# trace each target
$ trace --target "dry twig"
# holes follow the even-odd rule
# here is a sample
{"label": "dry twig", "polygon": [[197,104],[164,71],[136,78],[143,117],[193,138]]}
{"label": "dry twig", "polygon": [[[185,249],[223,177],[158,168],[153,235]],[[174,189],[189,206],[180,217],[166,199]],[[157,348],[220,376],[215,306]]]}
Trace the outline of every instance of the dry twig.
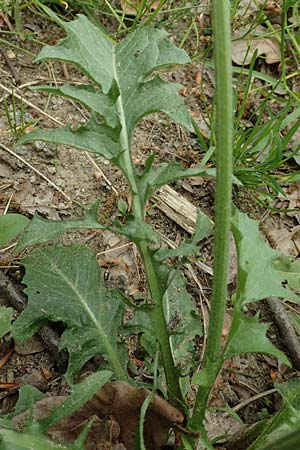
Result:
{"label": "dry twig", "polygon": [[274,321],[279,330],[282,339],[286,347],[287,348],[293,364],[293,367],[299,370],[300,368],[300,341],[298,337],[287,313],[282,302],[277,298],[273,297],[266,300],[267,305],[273,316]]}

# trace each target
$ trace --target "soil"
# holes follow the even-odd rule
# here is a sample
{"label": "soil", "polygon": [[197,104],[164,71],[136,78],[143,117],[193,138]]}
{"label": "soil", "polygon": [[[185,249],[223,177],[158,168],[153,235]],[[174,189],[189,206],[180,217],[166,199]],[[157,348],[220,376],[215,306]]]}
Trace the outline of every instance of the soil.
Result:
{"label": "soil", "polygon": [[[13,97],[0,87],[0,125],[1,143],[16,154],[14,155],[0,147],[0,212],[18,212],[30,218],[37,213],[49,219],[63,219],[80,216],[83,212],[81,205],[91,204],[98,198],[101,202],[100,214],[112,218],[118,215],[117,198],[129,199],[129,190],[119,170],[100,157],[92,154],[93,163],[86,154],[74,149],[37,142],[22,146],[16,145],[18,133],[12,135],[4,105],[18,128],[21,124],[21,103],[17,95],[24,97],[25,122],[38,120],[39,127],[57,127],[56,121],[78,125],[86,120],[86,110],[70,101],[30,90],[30,86],[50,83],[83,82],[87,79],[71,66],[60,63],[36,64],[29,52],[36,55],[41,46],[32,39],[22,39],[9,35],[3,49],[13,68],[12,70],[4,57],[0,57],[1,85],[14,92],[16,115],[14,120]],[[261,355],[237,356],[226,365],[216,383],[208,419],[209,434],[213,437],[223,435],[223,440],[218,448],[225,448],[226,441],[241,430],[279,409],[278,396],[275,391],[253,402],[248,399],[272,388],[274,381],[287,379],[295,374],[284,367],[279,367],[275,359]],[[18,397],[18,387],[28,383],[51,396],[67,395],[69,390],[58,363],[42,338],[36,335],[31,343],[15,344],[15,350],[0,370],[0,416],[12,410]],[[96,252],[105,282],[110,287],[118,287],[130,295],[146,291],[142,265],[133,245],[124,238],[108,232],[77,231],[68,233],[61,241],[67,245],[72,242],[85,243]],[[156,162],[177,161],[187,168],[199,162],[204,154],[196,136],[184,130],[158,113],[143,120],[136,130],[133,140],[133,160],[142,166],[153,151],[157,156]],[[210,137],[208,124],[214,90],[213,70],[196,61],[184,68],[179,68],[165,75],[171,80],[182,84],[181,93],[204,135]],[[239,207],[261,222],[263,231],[271,244],[294,256],[299,254],[294,228],[300,224],[297,216],[269,212],[260,206],[249,191],[235,187],[235,200]],[[189,180],[176,183],[172,186],[178,193],[213,219],[214,215],[214,180]],[[53,45],[62,36],[62,32],[56,25],[37,15],[25,10],[22,19],[26,35]],[[188,282],[188,288],[202,314],[206,315],[211,289],[211,275],[193,265],[193,272],[185,269]],[[150,203],[148,215],[155,229],[173,242],[180,242],[187,233],[158,209],[154,203]],[[13,248],[1,249],[0,258],[1,268],[12,283],[21,291],[23,270],[19,265],[20,255],[13,255]],[[213,258],[213,238],[209,237],[203,242],[200,261],[211,267]],[[287,198],[276,199],[282,209],[299,200],[290,186]],[[244,425],[222,408],[226,405],[234,409],[245,401],[245,406],[238,411]],[[235,273],[235,253],[233,245],[231,254],[232,272],[229,282],[229,290],[234,291]],[[285,348],[274,325],[269,334],[279,347]],[[0,358],[14,345],[9,337],[4,337]],[[129,340],[128,345],[133,361],[138,360],[138,346]],[[99,362],[95,359],[87,364],[83,372],[97,370]],[[0,295],[0,305],[12,305],[7,295]],[[0,31],[6,31],[7,25],[0,17]],[[270,319],[269,311],[262,309],[262,318]],[[193,48],[193,35],[187,47]],[[13,383],[9,390],[2,383]],[[199,297],[203,299],[204,307],[200,308]],[[279,246],[279,236],[286,241]],[[200,43],[205,51],[207,42]],[[252,95],[254,104],[259,100]],[[20,313],[15,308],[15,317]],[[252,310],[257,311],[257,303]]]}

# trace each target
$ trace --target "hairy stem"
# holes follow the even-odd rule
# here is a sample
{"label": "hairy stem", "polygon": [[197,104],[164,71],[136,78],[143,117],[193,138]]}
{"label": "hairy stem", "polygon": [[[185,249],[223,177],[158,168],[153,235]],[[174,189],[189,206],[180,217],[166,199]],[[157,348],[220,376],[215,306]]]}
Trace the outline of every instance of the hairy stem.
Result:
{"label": "hairy stem", "polygon": [[214,270],[213,287],[207,343],[203,362],[202,379],[197,394],[191,425],[195,430],[202,423],[210,393],[217,375],[221,367],[220,354],[222,333],[226,306],[227,288],[227,277],[229,265],[229,245],[231,214],[232,168],[233,122],[232,79],[230,23],[230,0],[212,0],[213,31],[215,42],[215,54],[214,58],[216,82],[216,164],[217,168],[216,191],[215,245],[214,252]]}
{"label": "hairy stem", "polygon": [[143,258],[144,263],[152,299],[155,305],[154,309],[151,313],[152,326],[156,333],[160,348],[166,377],[168,391],[171,403],[182,409],[184,402],[179,383],[178,377],[175,370],[175,365],[170,343],[170,339],[164,314],[163,303],[163,292],[161,292],[160,281],[155,271],[151,253],[150,253],[146,243],[141,243],[139,250]]}
{"label": "hairy stem", "polygon": [[[155,270],[154,263],[151,253],[146,242],[141,242],[138,247],[144,263],[146,273],[150,291],[154,306],[151,316],[152,322],[160,348],[167,384],[168,392],[170,397],[170,401],[176,406],[182,408],[184,401],[181,391],[177,374],[176,375],[175,365],[170,343],[170,339],[164,314],[163,303],[163,299],[164,293],[161,288],[159,277]],[[144,212],[141,200],[139,194],[136,181],[136,176],[130,154],[130,146],[125,125],[122,129],[120,139],[122,146],[125,150],[123,154],[123,171],[130,185],[133,201],[133,211],[135,218],[144,221]],[[122,123],[126,124],[123,107],[119,99],[119,111]]]}
{"label": "hairy stem", "polygon": [[[178,378],[175,369],[175,365],[170,343],[170,339],[164,314],[163,301],[164,292],[162,292],[161,285],[158,274],[156,273],[152,255],[146,242],[141,242],[138,247],[143,260],[147,277],[149,288],[154,305],[151,315],[151,319],[160,348],[167,384],[168,391],[171,403],[180,408],[182,408],[184,401],[181,391]],[[144,213],[141,201],[137,190],[134,173],[130,179],[131,190],[133,197],[133,208],[135,217],[144,221]]]}

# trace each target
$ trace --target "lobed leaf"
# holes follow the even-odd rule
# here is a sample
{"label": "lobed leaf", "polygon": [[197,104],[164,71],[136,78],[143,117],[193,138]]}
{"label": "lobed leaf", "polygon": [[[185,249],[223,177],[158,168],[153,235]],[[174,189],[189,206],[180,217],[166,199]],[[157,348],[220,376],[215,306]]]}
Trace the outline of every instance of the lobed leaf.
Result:
{"label": "lobed leaf", "polygon": [[[176,48],[167,38],[167,32],[155,28],[140,26],[118,44],[113,43],[108,36],[89,21],[85,16],[79,15],[76,20],[69,22],[58,21],[69,35],[56,46],[44,46],[36,60],[57,59],[73,63],[83,71],[96,86],[95,88],[80,86],[63,86],[59,88],[43,87],[41,89],[71,98],[82,103],[93,111],[89,123],[75,130],[68,127],[56,130],[36,130],[20,139],[20,143],[39,140],[61,144],[97,153],[117,163],[123,151],[129,146],[134,128],[145,115],[158,111],[162,111],[175,121],[192,130],[190,115],[186,109],[183,100],[178,94],[178,85],[169,84],[153,73],[158,69],[175,64],[185,64],[191,61],[184,50]],[[95,117],[96,113],[104,118],[100,124]]]}
{"label": "lobed leaf", "polygon": [[187,257],[191,255],[196,255],[200,252],[199,242],[209,235],[212,231],[213,223],[211,219],[205,214],[198,210],[196,222],[195,231],[191,239],[189,239],[178,247],[174,249],[161,249],[157,251],[155,255],[158,260],[162,260],[167,258],[182,257]]}
{"label": "lobed leaf", "polygon": [[35,90],[44,91],[55,95],[59,95],[81,103],[88,108],[103,117],[105,117],[105,120],[110,127],[115,128],[118,123],[118,118],[115,106],[115,98],[112,96],[106,95],[99,91],[93,88],[93,86],[84,84],[75,86],[66,84],[59,87],[54,87],[45,85],[33,87],[30,90]]}
{"label": "lobed leaf", "polygon": [[73,376],[89,358],[102,352],[115,369],[121,365],[117,357],[117,345],[118,333],[124,309],[121,296],[111,292],[104,287],[101,280],[97,260],[94,253],[86,247],[78,245],[67,247],[59,246],[37,249],[31,253],[22,260],[26,270],[23,282],[28,286],[25,291],[28,296],[28,305],[12,326],[12,335],[17,339],[25,339],[31,336],[46,321],[61,321],[65,324],[66,329],[62,336],[63,347],[68,349],[71,363],[66,376],[70,383]]}
{"label": "lobed leaf", "polygon": [[245,316],[242,312],[236,310],[231,327],[227,345],[223,354],[224,360],[243,353],[265,353],[274,356],[287,365],[290,366],[290,362],[284,353],[276,348],[266,336],[266,333],[270,325],[266,323],[260,323],[258,316],[250,317]]}
{"label": "lobed leaf", "polygon": [[47,59],[56,59],[73,63],[78,67],[91,79],[101,86],[104,93],[108,93],[112,85],[114,72],[113,55],[114,44],[107,34],[94,25],[83,15],[79,15],[77,20],[66,22],[60,20],[60,24],[68,34],[67,38],[61,40],[59,44],[55,46],[45,46],[37,56],[36,61],[41,61]]}
{"label": "lobed leaf", "polygon": [[235,208],[232,220],[232,225],[237,251],[238,267],[237,286],[237,290],[233,300],[234,306],[234,312],[230,330],[225,348],[223,354],[224,360],[243,353],[260,352],[272,355],[289,365],[289,361],[283,352],[277,349],[269,340],[266,336],[268,324],[259,322],[258,316],[253,317],[249,317],[244,314],[243,308],[247,303],[277,296],[297,301],[299,301],[298,297],[288,289],[285,289],[281,283],[285,280],[275,268],[274,263],[278,256],[279,252],[272,249],[264,240],[258,228],[258,222],[251,219],[245,214]]}
{"label": "lobed leaf", "polygon": [[232,220],[232,226],[237,250],[238,262],[238,282],[236,300],[237,304],[241,307],[247,303],[264,299],[270,297],[274,297],[287,298],[295,301],[299,301],[298,296],[281,285],[284,279],[274,266],[274,260],[279,257],[279,252],[271,248],[264,240],[259,230],[257,222],[247,217],[247,215],[235,209]]}
{"label": "lobed leaf", "polygon": [[137,219],[129,215],[127,216],[126,225],[116,221],[111,225],[100,224],[98,220],[98,214],[99,202],[97,201],[86,210],[85,216],[81,219],[53,220],[43,218],[37,215],[33,219],[23,234],[20,238],[16,247],[17,251],[30,247],[36,244],[50,241],[62,235],[66,232],[75,228],[82,229],[109,229],[116,233],[122,234],[127,237],[133,242],[138,243],[145,240],[158,244],[160,241],[159,236],[153,231],[151,227],[144,222]]}
{"label": "lobed leaf", "polygon": [[123,152],[118,141],[118,132],[104,123],[99,122],[94,113],[86,124],[76,129],[72,129],[69,125],[60,129],[51,130],[37,129],[23,136],[17,143],[22,144],[32,141],[40,141],[52,143],[60,145],[65,145],[86,151],[99,154],[109,160],[117,160]]}
{"label": "lobed leaf", "polygon": [[160,238],[158,234],[147,224],[142,220],[139,219],[139,218],[128,215],[126,218],[126,223],[124,224],[115,221],[113,225],[110,229],[129,238],[134,243],[138,244],[142,241],[146,241],[158,244],[160,243]]}
{"label": "lobed leaf", "polygon": [[173,162],[160,164],[157,168],[151,167],[154,160],[154,155],[151,155],[147,162],[143,173],[139,175],[137,180],[138,184],[138,190],[140,195],[143,200],[143,204],[145,205],[153,192],[157,191],[162,186],[177,181],[177,180],[195,176],[204,177],[214,177],[216,173],[215,169],[204,169],[203,167],[183,169],[180,164]]}
{"label": "lobed leaf", "polygon": [[18,251],[32,246],[36,244],[50,241],[60,236],[69,230],[76,228],[86,228],[103,229],[106,227],[99,223],[97,218],[98,214],[99,202],[97,201],[86,210],[86,215],[81,219],[69,220],[55,220],[45,219],[37,215],[33,219],[19,240],[16,249]]}

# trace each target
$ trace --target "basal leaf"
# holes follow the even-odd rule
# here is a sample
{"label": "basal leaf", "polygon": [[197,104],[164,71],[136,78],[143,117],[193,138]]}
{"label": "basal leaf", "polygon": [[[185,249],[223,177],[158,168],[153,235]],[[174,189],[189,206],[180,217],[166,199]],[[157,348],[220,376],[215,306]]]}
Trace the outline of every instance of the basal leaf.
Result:
{"label": "basal leaf", "polygon": [[[167,38],[167,33],[156,28],[140,26],[119,43],[113,43],[109,37],[89,21],[85,16],[79,15],[76,20],[69,22],[59,21],[67,33],[67,37],[54,46],[45,46],[37,57],[37,61],[48,59],[57,59],[73,63],[83,71],[96,86],[95,88],[64,86],[60,88],[41,88],[77,100],[92,110],[92,116],[88,123],[75,130],[68,127],[62,129],[43,131],[36,130],[20,139],[21,144],[32,140],[40,140],[69,146],[97,153],[117,163],[124,150],[128,149],[135,126],[146,115],[156,111],[162,111],[172,119],[192,130],[190,116],[184,105],[183,99],[177,94],[178,87],[163,80],[153,72],[157,69],[175,64],[185,64],[191,61],[184,50],[176,48]],[[102,116],[103,122],[96,121],[94,114]],[[123,162],[120,166],[125,170],[127,165]]]}
{"label": "basal leaf", "polygon": [[241,307],[249,302],[260,300],[274,296],[274,297],[287,298],[295,301],[299,301],[298,297],[288,289],[285,289],[282,285],[284,279],[274,267],[274,260],[279,257],[279,252],[271,248],[264,240],[259,230],[257,222],[247,217],[247,215],[235,209],[232,221],[232,226],[237,250],[238,260],[238,277],[236,303]]}
{"label": "basal leaf", "polygon": [[246,317],[243,313],[236,310],[234,316],[228,339],[228,343],[224,353],[224,360],[244,353],[265,353],[274,356],[289,366],[290,362],[284,353],[276,348],[266,336],[266,333],[270,325],[265,323],[260,323],[257,316],[251,317]]}
{"label": "basal leaf", "polygon": [[[123,309],[123,303],[119,296],[113,294],[103,286],[100,276],[97,260],[94,253],[86,247],[78,245],[67,247],[59,246],[37,249],[22,259],[26,272],[23,282],[28,286],[25,291],[28,296],[28,305],[12,326],[12,335],[18,339],[25,339],[29,337],[46,321],[61,321],[66,325],[66,330],[62,337],[63,345],[68,349],[73,366],[71,372],[78,371],[89,358],[102,352],[109,362],[117,377],[124,379],[124,371],[116,352],[118,333],[118,327]],[[83,356],[77,361],[75,353],[81,352],[83,348]],[[92,350],[86,351],[90,344]],[[110,327],[113,322],[115,327]]]}
{"label": "basal leaf", "polygon": [[[88,327],[75,326],[64,332],[61,338],[60,349],[68,348],[69,358],[68,368],[65,377],[70,385],[79,367],[82,367],[86,362],[94,356],[100,353],[105,354],[105,348],[99,345],[99,336],[97,332],[94,328],[89,329]],[[106,314],[105,319],[106,321],[105,328],[110,335],[116,339],[113,346],[115,351],[118,355],[121,363],[125,370],[127,362],[127,355],[126,351],[118,342],[118,334],[123,322],[124,309],[121,305],[123,304],[123,300],[118,291],[114,291],[113,295],[114,301],[110,305],[110,314]]]}
{"label": "basal leaf", "polygon": [[19,240],[16,249],[19,251],[25,248],[27,248],[39,243],[47,242],[60,236],[69,230],[76,228],[86,228],[103,229],[106,227],[99,223],[97,219],[99,204],[98,200],[86,210],[86,214],[82,219],[68,220],[53,220],[45,219],[37,215],[33,219]]}
{"label": "basal leaf", "polygon": [[23,231],[26,226],[30,223],[30,220],[26,217],[20,214],[2,214],[0,217],[0,246],[3,246],[7,244],[19,234]]}

